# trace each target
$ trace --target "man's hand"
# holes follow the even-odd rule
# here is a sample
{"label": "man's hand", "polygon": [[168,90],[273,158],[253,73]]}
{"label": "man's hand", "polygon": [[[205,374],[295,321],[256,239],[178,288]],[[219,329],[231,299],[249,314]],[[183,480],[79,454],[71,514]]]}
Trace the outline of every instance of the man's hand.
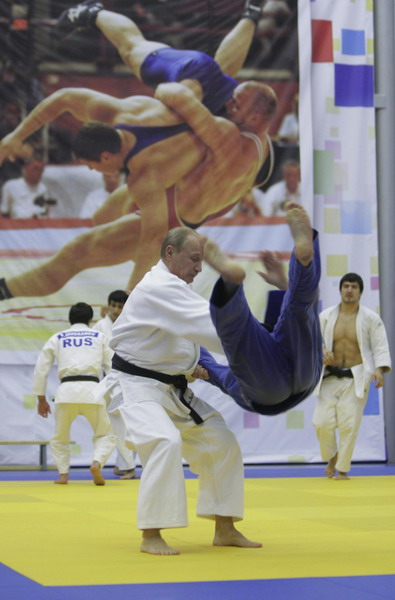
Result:
{"label": "man's hand", "polygon": [[26,144],[14,135],[14,133],[11,133],[6,136],[3,139],[0,143],[0,165],[6,160],[13,162],[19,158],[26,158],[32,155],[33,150],[30,145]]}
{"label": "man's hand", "polygon": [[323,352],[323,364],[326,366],[334,365],[335,361],[335,357],[333,352],[326,349],[324,349]]}
{"label": "man's hand", "polygon": [[384,381],[384,372],[382,367],[378,367],[373,373],[371,377],[371,382],[375,382],[375,388],[379,388],[383,387]]}
{"label": "man's hand", "polygon": [[47,418],[49,413],[51,413],[51,409],[50,406],[46,400],[45,396],[38,396],[38,404],[37,408],[38,414],[44,418]]}
{"label": "man's hand", "polygon": [[193,373],[192,372],[192,377],[195,379],[199,379],[208,380],[209,378],[208,371],[203,367],[199,364],[197,364]]}
{"label": "man's hand", "polygon": [[279,257],[278,253],[270,251],[263,251],[258,255],[261,261],[266,270],[266,272],[259,271],[257,272],[267,283],[276,287],[281,290],[286,290],[288,287],[288,280],[285,273],[283,263]]}

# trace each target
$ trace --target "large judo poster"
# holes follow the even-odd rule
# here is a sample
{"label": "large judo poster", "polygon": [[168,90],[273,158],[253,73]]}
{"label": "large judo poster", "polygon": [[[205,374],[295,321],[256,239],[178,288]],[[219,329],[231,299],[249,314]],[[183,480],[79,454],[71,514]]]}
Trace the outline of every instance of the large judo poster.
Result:
{"label": "large judo poster", "polygon": [[[160,176],[168,183],[192,151],[169,145],[165,163],[153,144],[152,170],[146,172],[142,194],[138,185],[124,193],[125,171],[112,181],[74,159],[71,141],[83,121],[84,109],[66,104],[28,137],[20,155],[37,153],[43,161],[39,192],[27,195],[23,209],[7,181],[25,177],[20,163],[4,161],[1,174],[2,195],[1,244],[3,286],[0,319],[0,369],[4,386],[1,439],[50,438],[54,420],[44,421],[35,414],[36,400],[31,393],[31,375],[38,352],[51,334],[67,327],[68,308],[79,300],[93,305],[97,321],[112,289],[131,289],[141,275],[158,257],[158,232],[179,224],[188,224],[217,241],[223,250],[240,261],[248,273],[245,284],[248,301],[256,317],[263,318],[269,286],[255,273],[260,267],[259,252],[266,249],[276,250],[286,265],[293,246],[282,206],[288,198],[302,202],[324,236],[324,304],[337,302],[328,291],[334,287],[326,277],[337,277],[356,253],[355,235],[364,232],[341,230],[342,259],[338,256],[339,238],[326,240],[326,232],[337,223],[333,209],[347,214],[348,204],[331,207],[345,191],[345,174],[339,152],[350,157],[347,169],[359,162],[366,165],[358,183],[369,195],[371,224],[375,213],[372,108],[364,145],[356,141],[354,150],[341,144],[343,123],[327,123],[332,136],[320,142],[321,120],[339,113],[335,100],[322,84],[328,77],[311,69],[317,62],[317,48],[337,48],[345,19],[347,31],[355,31],[352,22],[360,24],[356,34],[348,34],[346,48],[365,35],[365,63],[372,64],[372,9],[365,1],[347,2],[344,11],[327,1],[268,0],[253,34],[239,29],[244,0],[148,0],[144,2],[103,2],[107,10],[135,21],[147,39],[181,49],[200,50],[215,58],[233,74],[237,64],[237,81],[257,80],[271,88],[278,97],[277,111],[268,124],[263,153],[266,159],[250,189],[230,193],[222,184],[234,177],[234,172],[213,171],[217,193],[196,195],[198,176],[187,178],[173,191],[156,192],[150,205],[152,181]],[[55,26],[58,15],[71,3],[34,1],[10,5],[1,26],[7,42],[7,60],[1,89],[2,137],[8,134],[36,108],[66,89],[78,92],[70,97],[83,105],[87,98],[77,96],[83,90],[91,90],[119,99],[153,96],[154,91],[130,72],[133,65],[116,47],[119,36],[92,26],[62,37]],[[320,460],[311,420],[314,397],[287,414],[269,419],[241,411],[230,399],[199,382],[195,385],[200,395],[220,408],[239,439],[246,462],[310,462]],[[363,425],[355,458],[377,460],[383,459],[383,424],[377,397],[368,427]],[[74,464],[88,464],[90,455],[89,426],[77,419],[72,429]],[[377,264],[377,241],[372,230],[364,264],[359,260],[353,269],[364,275]],[[195,289],[208,299],[216,276],[207,266],[195,281]],[[0,463],[34,462],[34,450],[14,448],[12,455],[0,456]],[[333,21],[333,28],[323,38],[311,36],[311,24]],[[47,387],[51,398],[58,382],[54,371]],[[366,118],[356,104],[355,119]],[[375,294],[372,309],[379,304]],[[152,126],[160,124],[153,116]],[[174,154],[173,164],[167,160]]]}

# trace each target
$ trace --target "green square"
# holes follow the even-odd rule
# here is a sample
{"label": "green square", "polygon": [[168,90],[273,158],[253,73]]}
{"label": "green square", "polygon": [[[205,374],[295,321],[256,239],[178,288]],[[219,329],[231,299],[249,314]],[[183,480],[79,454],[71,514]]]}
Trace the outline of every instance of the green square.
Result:
{"label": "green square", "polygon": [[339,208],[335,208],[325,208],[323,213],[324,219],[323,218],[324,226],[324,233],[341,233],[341,217]]}
{"label": "green square", "polygon": [[287,429],[304,429],[304,411],[296,410],[292,410],[287,412],[286,417],[286,423]]}
{"label": "green square", "polygon": [[348,256],[343,254],[337,255],[326,255],[326,276],[332,276],[341,277],[348,272]]}
{"label": "green square", "polygon": [[339,138],[339,128],[337,127],[330,127],[330,136],[333,138]]}
{"label": "green square", "polygon": [[371,275],[377,275],[379,271],[378,258],[378,256],[375,256],[370,258],[370,271]]}
{"label": "green square", "polygon": [[325,150],[314,150],[314,194],[322,194],[329,195],[334,193],[334,159],[333,152]]}
{"label": "green square", "polygon": [[334,97],[327,97],[326,100],[326,111],[327,113],[338,114],[339,112],[339,107],[336,106],[334,102]]}
{"label": "green square", "polygon": [[28,409],[36,409],[37,405],[37,396],[32,394],[27,394],[23,395],[23,408]]}

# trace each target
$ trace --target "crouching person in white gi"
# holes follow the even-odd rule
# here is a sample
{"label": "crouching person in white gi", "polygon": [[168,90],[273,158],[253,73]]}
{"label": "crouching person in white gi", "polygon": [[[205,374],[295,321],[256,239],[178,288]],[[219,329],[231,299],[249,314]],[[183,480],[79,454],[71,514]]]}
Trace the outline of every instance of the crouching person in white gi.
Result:
{"label": "crouching person in white gi", "polygon": [[223,352],[210,318],[208,302],[191,290],[189,285],[201,270],[204,239],[191,229],[180,227],[168,232],[162,245],[161,259],[133,290],[114,326],[110,345],[114,350],[113,369],[102,384],[109,398],[108,409],[115,433],[131,448],[137,450],[143,466],[137,509],[138,528],[144,532],[140,551],[162,555],[179,554],[161,538],[161,529],[187,526],[186,496],[182,457],[187,460],[192,471],[200,475],[200,484],[197,511],[198,516],[215,520],[214,546],[258,547],[262,546],[245,538],[234,526],[234,522],[243,519],[244,475],[240,448],[233,433],[229,430],[220,414],[204,401],[196,397],[187,387],[187,377],[193,374],[199,359],[201,344],[216,352]]}
{"label": "crouching person in white gi", "polygon": [[82,415],[89,421],[94,433],[93,439],[94,449],[93,461],[90,469],[95,485],[104,485],[105,481],[101,472],[102,467],[115,447],[116,442],[106,410],[103,399],[96,397],[93,393],[98,384],[102,368],[106,374],[110,370],[112,353],[106,337],[100,331],[93,331],[88,325],[93,316],[92,307],[80,301],[71,307],[69,314],[70,328],[55,334],[47,341],[39,355],[33,377],[33,391],[38,397],[38,414],[46,418],[51,411],[50,405],[46,400],[45,394],[48,376],[52,365],[56,360],[58,367],[58,373],[61,383],[55,394],[55,434],[50,443],[51,450],[59,472],[59,479],[54,482],[60,484],[68,484],[70,460],[70,426],[78,415]]}

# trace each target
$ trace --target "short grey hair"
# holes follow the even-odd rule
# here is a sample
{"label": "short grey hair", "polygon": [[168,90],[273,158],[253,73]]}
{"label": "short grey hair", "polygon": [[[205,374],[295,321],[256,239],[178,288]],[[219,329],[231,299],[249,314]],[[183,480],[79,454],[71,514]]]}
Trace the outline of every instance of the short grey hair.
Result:
{"label": "short grey hair", "polygon": [[177,252],[181,251],[184,245],[186,240],[191,234],[198,236],[198,234],[192,229],[188,227],[183,226],[181,227],[174,228],[168,231],[162,243],[160,256],[163,260],[166,256],[166,248],[170,245],[174,247]]}

